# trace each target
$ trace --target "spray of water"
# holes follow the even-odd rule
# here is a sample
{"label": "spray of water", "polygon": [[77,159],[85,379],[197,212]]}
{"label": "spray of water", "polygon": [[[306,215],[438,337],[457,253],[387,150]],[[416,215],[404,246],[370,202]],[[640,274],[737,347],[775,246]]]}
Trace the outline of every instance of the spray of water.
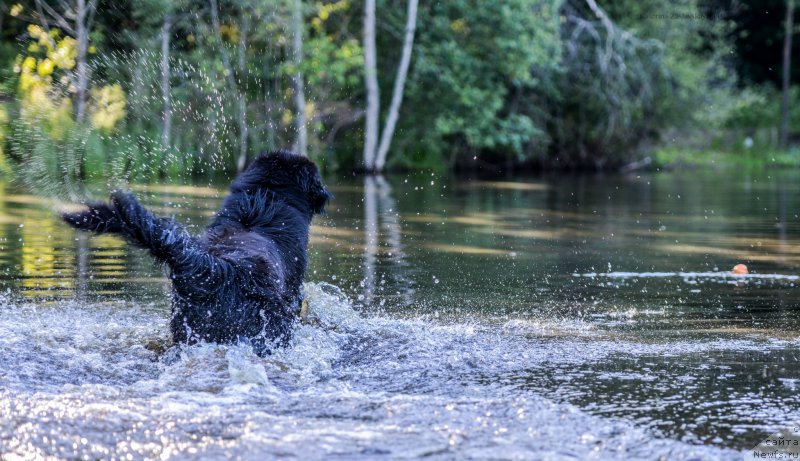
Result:
{"label": "spray of water", "polygon": [[61,302],[52,305],[28,304],[5,297],[0,303],[0,370],[0,454],[9,456],[149,458],[191,455],[206,458],[276,459],[291,456],[318,459],[335,455],[368,460],[379,454],[396,457],[543,459],[581,458],[628,459],[659,454],[674,459],[726,459],[736,452],[659,439],[625,421],[591,416],[568,404],[556,403],[518,384],[527,369],[559,363],[593,363],[613,353],[658,353],[748,346],[743,344],[691,344],[652,345],[599,340],[586,343],[581,329],[555,329],[555,325],[515,322],[497,326],[468,323],[435,322],[428,318],[397,319],[360,315],[339,288],[326,284],[306,284],[305,290],[310,309],[289,347],[263,359],[244,346],[203,344],[182,348],[176,361],[168,361],[149,344],[166,341],[167,308],[160,306],[119,303],[83,305]]}

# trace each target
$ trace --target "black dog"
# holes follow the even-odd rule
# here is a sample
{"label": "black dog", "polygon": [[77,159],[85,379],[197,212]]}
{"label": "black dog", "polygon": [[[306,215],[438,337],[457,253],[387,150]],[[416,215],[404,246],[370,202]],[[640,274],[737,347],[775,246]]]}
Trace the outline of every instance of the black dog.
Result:
{"label": "black dog", "polygon": [[155,217],[138,203],[132,195],[120,192],[111,193],[111,203],[90,203],[86,211],[62,214],[63,219],[75,228],[94,232],[119,234],[135,245],[148,249],[155,258],[169,265],[173,287],[171,330],[175,342],[192,344],[201,341],[225,343],[250,342],[258,355],[268,354],[272,345],[284,346],[291,339],[292,327],[298,316],[301,300],[300,290],[307,264],[307,248],[310,223],[314,214],[322,212],[330,196],[321,181],[316,165],[306,158],[282,151],[260,156],[236,178],[215,219],[202,236],[195,238],[171,220]]}

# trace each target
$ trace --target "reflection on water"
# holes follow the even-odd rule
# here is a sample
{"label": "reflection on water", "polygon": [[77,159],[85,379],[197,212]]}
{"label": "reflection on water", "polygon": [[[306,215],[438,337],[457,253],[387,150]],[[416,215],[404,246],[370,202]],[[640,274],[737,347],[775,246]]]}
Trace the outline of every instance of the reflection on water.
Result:
{"label": "reflection on water", "polygon": [[[413,280],[409,275],[408,265],[402,239],[402,232],[399,213],[392,195],[392,190],[387,180],[382,176],[364,178],[364,261],[363,295],[359,297],[365,306],[374,306],[376,291],[392,290],[405,307],[413,303]],[[384,253],[391,266],[391,271],[377,274],[376,262],[379,253]],[[384,303],[379,301],[381,307]]]}
{"label": "reflection on water", "polygon": [[[167,341],[168,285],[163,268],[114,237],[82,237],[58,222],[54,203],[0,184],[0,294],[0,371],[0,416],[0,453],[66,457],[169,456],[280,458],[292,455],[364,457],[580,458],[617,459],[664,456],[669,459],[731,458],[730,449],[747,449],[795,418],[800,408],[795,396],[800,378],[800,294],[800,184],[798,171],[734,178],[702,173],[520,181],[453,181],[427,176],[330,180],[335,199],[324,217],[313,225],[307,292],[314,308],[313,322],[299,326],[294,345],[273,357],[262,360],[245,350],[211,345],[186,349],[178,362],[166,366],[154,353]],[[196,229],[207,223],[224,194],[224,187],[133,186],[145,204]],[[738,262],[750,266],[750,276],[732,276],[727,272]]]}

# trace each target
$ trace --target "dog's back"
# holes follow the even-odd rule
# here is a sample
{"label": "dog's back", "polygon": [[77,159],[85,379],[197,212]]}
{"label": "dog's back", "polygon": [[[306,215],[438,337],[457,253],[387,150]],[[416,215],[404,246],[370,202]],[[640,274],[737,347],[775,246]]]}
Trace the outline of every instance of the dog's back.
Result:
{"label": "dog's back", "polygon": [[92,203],[87,211],[63,214],[65,221],[77,228],[97,232],[119,233],[134,244],[150,249],[152,255],[170,266],[174,292],[171,326],[174,341],[182,343],[250,341],[257,353],[265,355],[273,344],[284,345],[290,340],[292,328],[299,309],[302,283],[307,264],[307,248],[310,222],[314,214],[321,213],[330,196],[322,184],[317,168],[310,160],[283,151],[259,156],[233,183],[230,191],[214,221],[200,238],[191,237],[172,221],[154,217],[129,194],[112,193],[112,204]]}

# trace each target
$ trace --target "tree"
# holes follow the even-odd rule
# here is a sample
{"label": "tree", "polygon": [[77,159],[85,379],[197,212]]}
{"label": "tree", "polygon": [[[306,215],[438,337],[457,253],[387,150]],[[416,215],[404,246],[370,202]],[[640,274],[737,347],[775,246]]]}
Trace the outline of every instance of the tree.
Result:
{"label": "tree", "polygon": [[98,0],[83,0],[61,1],[57,3],[63,8],[60,12],[43,0],[35,0],[38,16],[44,28],[49,32],[51,21],[56,25],[75,38],[77,43],[76,68],[76,97],[75,116],[78,123],[85,122],[87,95],[90,77],[87,57],[89,45],[89,35],[96,12]]}
{"label": "tree", "polygon": [[564,107],[552,135],[558,144],[555,161],[567,168],[607,168],[623,161],[643,138],[649,135],[650,122],[659,120],[657,113],[658,105],[665,92],[663,88],[670,85],[669,71],[665,65],[665,46],[660,40],[643,38],[623,28],[602,8],[593,0],[568,1],[563,10],[567,21],[562,36],[565,44],[564,67],[567,76],[561,81],[558,99],[553,103]]}
{"label": "tree", "polygon": [[523,159],[531,148],[546,148],[547,142],[544,133],[547,121],[539,94],[552,90],[558,75],[561,46],[559,34],[559,0],[508,0],[500,3],[475,0],[453,0],[446,2],[424,2],[420,6],[415,44],[415,60],[407,81],[405,94],[406,106],[413,109],[413,116],[399,121],[394,143],[412,154],[395,157],[397,163],[412,167],[416,165],[434,166],[461,164],[473,165],[480,161],[496,157],[513,160]]}
{"label": "tree", "polygon": [[160,64],[161,76],[162,112],[162,134],[161,139],[163,149],[168,150],[171,144],[172,116],[171,93],[170,76],[171,78],[170,63],[170,41],[174,19],[174,14],[170,6],[164,14],[161,29],[159,35],[161,47],[161,55]]}
{"label": "tree", "polygon": [[307,148],[306,107],[304,83],[304,76],[301,68],[303,61],[303,29],[302,0],[294,0],[293,5],[292,23],[293,35],[293,52],[294,62],[296,69],[293,77],[296,109],[296,152],[303,156],[307,156]]}
{"label": "tree", "polygon": [[5,17],[5,15],[8,9],[5,3],[1,4],[0,5],[0,38],[2,37],[3,29],[3,24]]}
{"label": "tree", "polygon": [[785,23],[785,32],[783,48],[782,90],[781,118],[780,131],[780,147],[784,149],[788,148],[789,113],[791,62],[791,58],[793,31],[794,0],[787,0]]}
{"label": "tree", "polygon": [[642,157],[645,146],[658,141],[667,127],[686,132],[703,127],[712,129],[723,111],[722,106],[734,98],[735,75],[730,72],[730,48],[727,36],[729,23],[714,16],[718,12],[704,10],[698,0],[678,0],[666,3],[660,0],[567,0],[560,9],[565,21],[560,32],[563,45],[562,77],[556,80],[556,95],[547,98],[548,110],[552,117],[547,131],[553,142],[547,157],[548,163],[563,168],[586,169],[614,169]]}
{"label": "tree", "polygon": [[418,0],[408,0],[407,17],[401,59],[397,70],[391,103],[384,128],[379,133],[380,100],[377,71],[375,17],[375,0],[367,0],[365,4],[364,35],[365,69],[365,77],[367,93],[367,101],[365,135],[364,142],[364,166],[368,172],[378,173],[383,170],[396,125],[402,100],[412,52],[416,25]]}
{"label": "tree", "polygon": [[[225,69],[225,80],[230,91],[236,93],[237,109],[236,116],[237,116],[239,136],[239,153],[236,160],[237,171],[242,171],[246,165],[248,150],[247,100],[243,91],[238,87],[235,77],[235,72],[226,46],[222,41],[222,29],[219,17],[219,10],[217,0],[209,0],[210,5],[212,25],[216,38],[220,41],[219,45],[219,49],[222,56],[222,62]],[[249,27],[243,27],[239,35],[239,71],[243,70],[247,35]],[[249,21],[245,13],[245,20],[243,25],[249,26]]]}
{"label": "tree", "polygon": [[403,97],[405,84],[410,63],[414,39],[416,24],[418,0],[409,0],[408,5],[407,18],[402,55],[395,80],[392,98],[390,107],[384,127],[381,134],[381,139],[374,167],[379,172],[383,170],[386,160],[387,155],[395,130]]}
{"label": "tree", "polygon": [[364,47],[364,70],[367,102],[365,116],[363,163],[367,172],[373,172],[375,167],[375,159],[378,142],[378,124],[380,99],[377,72],[375,17],[376,13],[376,0],[366,0],[365,4],[363,33]]}
{"label": "tree", "polygon": [[[729,44],[715,45],[715,31],[736,20],[718,20],[719,11],[707,2],[749,4],[748,16],[760,9],[758,0],[538,0],[449,0],[445,2],[353,0],[124,0],[113,4],[90,0],[16,0],[0,4],[3,13],[0,85],[5,94],[16,93],[18,100],[4,100],[11,126],[26,106],[17,76],[37,77],[36,66],[22,72],[24,53],[39,61],[46,59],[43,43],[32,44],[26,52],[19,46],[32,38],[21,18],[72,42],[69,68],[57,69],[47,96],[72,123],[85,117],[87,129],[98,106],[90,81],[118,82],[123,91],[135,95],[114,134],[84,136],[75,125],[61,126],[57,133],[74,133],[76,159],[86,150],[92,174],[107,174],[95,167],[107,159],[128,178],[152,178],[151,173],[204,175],[213,170],[241,168],[253,152],[287,146],[325,161],[324,169],[361,168],[376,174],[390,165],[411,168],[489,168],[500,170],[518,165],[575,168],[613,168],[631,160],[668,128],[713,125],[701,123],[704,110],[722,119],[721,97],[736,90]],[[778,46],[768,50],[771,82],[778,83]],[[770,37],[781,42],[778,16],[769,23]],[[778,103],[772,103],[771,126],[779,123]],[[788,0],[768,0],[773,12]],[[799,68],[786,65],[792,82]],[[11,148],[11,161],[24,158]],[[67,152],[57,142],[52,152]],[[19,143],[15,134],[7,144]]]}

